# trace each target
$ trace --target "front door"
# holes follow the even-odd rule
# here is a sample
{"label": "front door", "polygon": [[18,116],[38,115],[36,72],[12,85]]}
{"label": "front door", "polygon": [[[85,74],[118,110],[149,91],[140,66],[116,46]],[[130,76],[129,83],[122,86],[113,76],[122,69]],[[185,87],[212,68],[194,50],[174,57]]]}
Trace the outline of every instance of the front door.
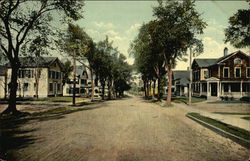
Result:
{"label": "front door", "polygon": [[58,83],[54,82],[54,96],[58,95],[57,94],[57,84]]}
{"label": "front door", "polygon": [[217,96],[217,83],[211,83],[211,96]]}

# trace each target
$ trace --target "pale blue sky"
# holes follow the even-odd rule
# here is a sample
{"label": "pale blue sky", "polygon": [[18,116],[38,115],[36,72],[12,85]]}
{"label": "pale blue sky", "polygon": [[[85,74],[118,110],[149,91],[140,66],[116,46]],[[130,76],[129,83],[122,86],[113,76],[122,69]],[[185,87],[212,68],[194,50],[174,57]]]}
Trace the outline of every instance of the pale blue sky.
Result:
{"label": "pale blue sky", "polygon": [[[133,63],[133,58],[129,58],[127,51],[130,43],[135,37],[138,33],[138,29],[140,28],[141,24],[146,23],[153,19],[152,12],[152,7],[157,5],[157,1],[86,1],[84,9],[84,19],[77,22],[96,42],[105,38],[105,35],[109,35],[110,39],[114,41],[114,46],[118,48],[121,52],[127,56],[129,63]],[[198,57],[218,57],[222,56],[224,47],[227,46],[229,49],[229,53],[239,49],[235,49],[228,44],[223,43],[224,36],[223,29],[228,26],[228,18],[234,14],[239,9],[247,9],[249,6],[247,2],[243,1],[198,1],[196,4],[197,11],[203,15],[201,16],[208,24],[207,28],[204,31],[202,38],[204,46],[204,53]],[[176,69],[186,69],[188,62],[179,62]],[[247,49],[243,49],[243,51],[247,52]]]}

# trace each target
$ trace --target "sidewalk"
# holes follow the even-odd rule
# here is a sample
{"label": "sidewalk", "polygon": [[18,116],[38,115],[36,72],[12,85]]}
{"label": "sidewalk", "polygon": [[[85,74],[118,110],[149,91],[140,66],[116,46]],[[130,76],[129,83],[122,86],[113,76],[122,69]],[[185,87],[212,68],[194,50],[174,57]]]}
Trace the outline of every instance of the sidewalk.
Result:
{"label": "sidewalk", "polygon": [[204,116],[220,121],[230,125],[234,126],[250,131],[250,122],[246,120],[239,118],[228,115],[218,114],[213,113],[202,110],[196,109],[191,106],[191,107],[187,105],[183,104],[172,103],[178,108],[180,108],[186,110],[186,111],[191,112],[199,113]]}

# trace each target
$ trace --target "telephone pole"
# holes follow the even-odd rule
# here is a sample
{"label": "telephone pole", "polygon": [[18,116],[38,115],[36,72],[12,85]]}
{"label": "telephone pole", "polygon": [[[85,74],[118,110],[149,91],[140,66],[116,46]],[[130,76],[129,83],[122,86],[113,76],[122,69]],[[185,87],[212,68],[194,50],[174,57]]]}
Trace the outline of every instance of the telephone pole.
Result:
{"label": "telephone pole", "polygon": [[76,65],[75,52],[75,48],[73,51],[73,93],[72,104],[75,105],[75,101],[76,89]]}
{"label": "telephone pole", "polygon": [[192,103],[192,49],[190,46],[190,62],[189,69],[190,75],[189,90],[189,105],[193,104]]}

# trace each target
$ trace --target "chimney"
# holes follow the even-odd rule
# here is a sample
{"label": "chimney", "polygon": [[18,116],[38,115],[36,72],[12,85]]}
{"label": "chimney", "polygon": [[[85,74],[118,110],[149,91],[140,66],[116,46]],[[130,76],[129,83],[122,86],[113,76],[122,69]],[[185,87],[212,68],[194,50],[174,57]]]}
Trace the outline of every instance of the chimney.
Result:
{"label": "chimney", "polygon": [[224,56],[227,56],[228,54],[228,48],[226,46],[224,49]]}

